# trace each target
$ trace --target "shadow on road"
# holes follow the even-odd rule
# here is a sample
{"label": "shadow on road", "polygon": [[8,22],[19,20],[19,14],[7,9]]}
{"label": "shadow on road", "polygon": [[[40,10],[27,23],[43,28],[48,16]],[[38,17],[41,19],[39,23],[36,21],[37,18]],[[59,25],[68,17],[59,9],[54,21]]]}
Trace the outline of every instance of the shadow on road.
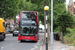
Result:
{"label": "shadow on road", "polygon": [[35,41],[21,41],[18,43],[38,43]]}
{"label": "shadow on road", "polygon": [[0,42],[3,42],[3,40],[0,40]]}

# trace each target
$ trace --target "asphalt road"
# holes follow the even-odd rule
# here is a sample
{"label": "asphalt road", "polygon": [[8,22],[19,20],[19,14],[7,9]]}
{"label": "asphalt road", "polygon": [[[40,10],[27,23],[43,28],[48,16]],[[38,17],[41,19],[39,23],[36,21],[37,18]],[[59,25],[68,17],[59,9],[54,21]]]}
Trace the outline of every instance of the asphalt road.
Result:
{"label": "asphalt road", "polygon": [[0,41],[0,50],[40,50],[40,46],[42,42],[42,34],[40,32],[39,37],[39,38],[38,42],[34,42],[28,41],[22,42],[18,41],[18,37],[13,37],[12,34],[9,34],[7,35],[5,40],[4,41]]}

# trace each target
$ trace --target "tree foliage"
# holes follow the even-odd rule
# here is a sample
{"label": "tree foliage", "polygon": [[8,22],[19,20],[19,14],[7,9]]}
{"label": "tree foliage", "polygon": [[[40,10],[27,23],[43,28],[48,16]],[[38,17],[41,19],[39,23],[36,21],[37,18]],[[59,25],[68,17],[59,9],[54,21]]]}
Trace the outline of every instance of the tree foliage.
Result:
{"label": "tree foliage", "polygon": [[30,3],[32,2],[28,2],[25,0],[10,0],[12,1],[8,0],[0,0],[0,17],[6,18],[10,17],[9,18],[15,17],[18,13],[19,15],[20,11],[28,11],[26,10],[31,11],[31,10],[34,11],[35,10],[36,12],[37,8],[36,4]]}
{"label": "tree foliage", "polygon": [[[48,17],[48,22],[51,22],[51,18],[50,17],[51,17],[51,0],[37,0],[37,1],[36,0],[11,0],[11,1],[10,0],[0,0],[0,17],[4,17],[4,18],[10,17],[10,18],[16,16],[17,14],[19,14],[20,11],[38,11],[39,12],[39,19],[42,21],[43,24],[44,24],[44,6],[47,5],[49,6],[49,11],[48,12],[49,12],[49,15],[48,15],[49,17]],[[65,0],[53,0],[53,25],[54,25],[54,30],[56,28],[59,26],[58,24],[60,24],[63,23],[62,25],[60,25],[62,27],[64,26],[64,23],[69,23],[69,24],[66,24],[66,26],[65,27],[68,27],[68,25],[70,26],[71,25],[73,24],[71,23],[72,22],[72,19],[69,19],[69,18],[72,18],[70,17],[71,15],[71,14],[66,12],[66,5],[65,5]],[[61,21],[60,18],[63,19],[64,21],[60,22]],[[67,19],[65,19],[66,17]],[[67,20],[69,20],[68,22]],[[63,18],[64,17],[64,19]],[[59,19],[57,20],[57,19]],[[63,17],[62,17],[63,16]],[[67,17],[68,17],[68,18]],[[64,19],[65,19],[65,20]],[[71,20],[71,21],[70,21]],[[64,21],[65,21],[65,22]],[[67,22],[66,22],[67,21]],[[69,22],[70,22],[70,23]]]}
{"label": "tree foliage", "polygon": [[3,0],[1,1],[0,2],[0,6],[1,4],[0,11],[0,17],[3,17],[8,18],[6,17],[12,16],[12,17],[16,15],[17,13],[18,7],[19,1],[18,3],[19,0],[14,1],[14,0],[9,1],[11,0]]}
{"label": "tree foliage", "polygon": [[69,27],[73,25],[73,15],[69,13],[71,12],[63,12],[63,14],[59,15],[59,16],[56,21],[57,21],[58,26],[61,26],[61,30],[64,34],[62,35],[65,35],[66,31],[66,27]]}

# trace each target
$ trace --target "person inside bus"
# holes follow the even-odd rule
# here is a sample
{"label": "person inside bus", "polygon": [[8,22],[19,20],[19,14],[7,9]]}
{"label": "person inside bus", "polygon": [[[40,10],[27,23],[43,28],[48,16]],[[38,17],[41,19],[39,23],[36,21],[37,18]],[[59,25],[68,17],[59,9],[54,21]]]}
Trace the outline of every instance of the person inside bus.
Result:
{"label": "person inside bus", "polygon": [[29,31],[25,32],[28,34],[29,34]]}
{"label": "person inside bus", "polygon": [[34,16],[32,16],[32,19],[34,19]]}

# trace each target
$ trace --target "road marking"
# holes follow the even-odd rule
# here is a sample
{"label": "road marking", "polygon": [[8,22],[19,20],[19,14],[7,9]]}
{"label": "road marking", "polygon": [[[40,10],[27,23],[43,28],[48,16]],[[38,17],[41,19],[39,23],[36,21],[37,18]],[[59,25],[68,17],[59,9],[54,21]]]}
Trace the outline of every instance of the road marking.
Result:
{"label": "road marking", "polygon": [[8,47],[13,45],[15,43],[12,43],[7,46],[5,46],[1,47],[1,50],[3,50],[4,47]]}
{"label": "road marking", "polygon": [[11,43],[10,45],[1,47],[1,50],[3,50],[4,47],[7,47],[12,45]]}
{"label": "road marking", "polygon": [[[37,43],[33,46],[35,47],[30,50],[33,50],[37,48],[39,47],[36,46],[41,44]],[[39,39],[38,42],[40,42]]]}
{"label": "road marking", "polygon": [[66,49],[61,49],[64,50]]}
{"label": "road marking", "polygon": [[41,45],[40,50],[42,50],[42,46]]}
{"label": "road marking", "polygon": [[35,46],[37,45],[33,45],[36,47],[31,49],[32,50],[33,50],[39,47]]}
{"label": "road marking", "polygon": [[[55,49],[53,50],[57,50],[59,49]],[[60,50],[64,50],[66,49],[62,49]]]}
{"label": "road marking", "polygon": [[11,45],[12,45],[12,44],[11,43]]}
{"label": "road marking", "polygon": [[30,50],[33,50],[35,49],[39,47],[35,46],[39,44],[38,43],[33,46],[35,47]]}
{"label": "road marking", "polygon": [[1,50],[3,50],[3,47],[1,47]]}

